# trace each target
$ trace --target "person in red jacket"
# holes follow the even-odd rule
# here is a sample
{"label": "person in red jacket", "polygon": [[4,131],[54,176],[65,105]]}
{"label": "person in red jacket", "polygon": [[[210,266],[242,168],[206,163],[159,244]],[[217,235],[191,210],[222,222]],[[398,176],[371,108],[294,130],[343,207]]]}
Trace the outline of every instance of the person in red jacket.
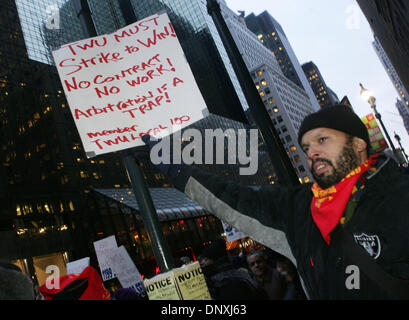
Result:
{"label": "person in red jacket", "polygon": [[42,285],[39,289],[45,300],[110,300],[110,292],[105,288],[99,273],[92,266],[88,266],[79,274],[70,274],[60,277],[55,283],[60,284],[57,286],[47,287],[47,284]]}

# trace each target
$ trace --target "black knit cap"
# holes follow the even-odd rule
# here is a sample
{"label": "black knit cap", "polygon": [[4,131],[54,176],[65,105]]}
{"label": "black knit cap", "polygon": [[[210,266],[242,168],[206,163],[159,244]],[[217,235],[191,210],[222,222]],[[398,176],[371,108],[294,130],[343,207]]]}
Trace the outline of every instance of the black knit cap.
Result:
{"label": "black knit cap", "polygon": [[298,141],[301,145],[301,140],[304,134],[312,129],[321,128],[328,128],[340,131],[362,139],[366,142],[369,150],[370,148],[370,143],[368,131],[365,125],[359,117],[354,112],[351,107],[341,104],[339,104],[332,107],[326,107],[315,113],[308,115],[302,122],[298,135]]}

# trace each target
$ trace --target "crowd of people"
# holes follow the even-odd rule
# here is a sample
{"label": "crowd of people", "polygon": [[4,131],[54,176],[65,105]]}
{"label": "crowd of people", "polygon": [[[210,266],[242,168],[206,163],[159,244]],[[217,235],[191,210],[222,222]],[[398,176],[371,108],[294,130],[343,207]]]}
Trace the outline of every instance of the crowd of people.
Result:
{"label": "crowd of people", "polygon": [[[198,259],[200,263],[212,300],[298,300],[306,298],[300,285],[296,269],[290,260],[267,249],[260,249],[247,253],[243,249],[240,253],[230,256],[226,249],[226,242],[222,238],[212,242],[209,246],[205,247]],[[121,288],[110,291],[106,288],[97,269],[91,266],[87,267],[81,274],[75,274],[65,275],[59,278],[59,288],[49,288],[45,285],[35,286],[31,278],[22,272],[20,268],[10,262],[0,262],[0,300],[147,300],[148,296],[142,296],[130,288]],[[175,258],[175,268],[194,262],[190,257]]]}
{"label": "crowd of people", "polygon": [[202,253],[199,257],[199,261],[208,286],[211,297],[215,300],[305,300],[306,298],[299,279],[296,268],[290,260],[283,256],[267,248],[252,251],[247,253],[243,250],[230,258],[226,248],[226,244],[223,239],[219,239],[204,249]]}

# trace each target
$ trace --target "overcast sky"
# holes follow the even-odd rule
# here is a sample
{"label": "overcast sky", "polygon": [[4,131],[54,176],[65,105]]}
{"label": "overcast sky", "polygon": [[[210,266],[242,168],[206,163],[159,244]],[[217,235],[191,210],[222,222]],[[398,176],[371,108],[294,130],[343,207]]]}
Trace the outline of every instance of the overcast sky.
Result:
{"label": "overcast sky", "polygon": [[312,61],[316,64],[329,87],[337,94],[340,100],[347,95],[356,113],[360,116],[364,116],[372,112],[369,104],[360,98],[360,81],[368,89],[372,91],[377,100],[377,108],[394,144],[398,148],[398,144],[394,137],[394,130],[401,136],[403,146],[407,154],[409,153],[409,137],[398,111],[395,106],[398,95],[393,85],[372,46],[373,34],[366,19],[355,0],[252,0],[226,0],[227,4],[233,11],[244,10],[248,16],[253,11],[256,15],[266,10],[280,23],[300,63]]}

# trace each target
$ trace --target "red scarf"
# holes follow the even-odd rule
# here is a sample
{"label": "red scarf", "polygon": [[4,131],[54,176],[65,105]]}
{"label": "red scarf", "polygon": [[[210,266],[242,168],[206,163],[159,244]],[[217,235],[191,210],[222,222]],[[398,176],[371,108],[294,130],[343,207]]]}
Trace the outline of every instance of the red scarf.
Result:
{"label": "red scarf", "polygon": [[376,163],[378,156],[371,156],[366,162],[351,172],[337,184],[325,190],[320,188],[316,182],[312,187],[313,197],[311,205],[312,218],[319,229],[324,239],[329,246],[330,242],[330,233],[338,224],[342,216],[351,195],[352,191],[360,176]]}

